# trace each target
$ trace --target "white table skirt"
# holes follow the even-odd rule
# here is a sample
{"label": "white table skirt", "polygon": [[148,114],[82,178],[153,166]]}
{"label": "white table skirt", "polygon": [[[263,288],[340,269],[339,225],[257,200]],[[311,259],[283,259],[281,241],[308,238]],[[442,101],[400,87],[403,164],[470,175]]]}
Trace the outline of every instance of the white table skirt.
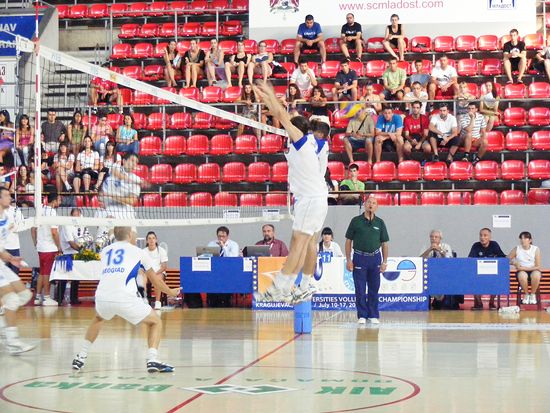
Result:
{"label": "white table skirt", "polygon": [[59,264],[54,264],[54,268],[50,276],[50,281],[59,280],[90,281],[99,281],[101,272],[101,261],[79,261],[75,260],[73,263],[73,267],[72,271],[65,271],[61,269]]}

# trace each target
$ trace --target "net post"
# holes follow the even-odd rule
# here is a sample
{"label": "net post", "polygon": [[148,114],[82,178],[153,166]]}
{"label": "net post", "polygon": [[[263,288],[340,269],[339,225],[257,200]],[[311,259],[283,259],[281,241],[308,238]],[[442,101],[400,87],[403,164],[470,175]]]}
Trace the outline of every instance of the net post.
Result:
{"label": "net post", "polygon": [[41,172],[41,124],[40,120],[41,114],[41,91],[40,54],[38,53],[39,37],[39,2],[35,1],[35,7],[36,11],[35,16],[35,51],[32,53],[35,53],[35,91],[36,95],[35,102],[35,131],[34,154],[34,163],[35,173],[35,183],[34,181],[35,191],[34,203],[35,209],[35,218],[37,223],[38,223],[42,214],[42,189]]}

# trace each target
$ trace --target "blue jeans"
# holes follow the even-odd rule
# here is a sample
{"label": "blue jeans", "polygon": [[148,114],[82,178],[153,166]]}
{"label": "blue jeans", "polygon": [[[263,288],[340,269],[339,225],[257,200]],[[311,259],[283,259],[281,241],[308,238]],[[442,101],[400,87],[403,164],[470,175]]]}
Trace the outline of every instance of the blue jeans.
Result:
{"label": "blue jeans", "polygon": [[117,143],[119,144],[116,145],[117,151],[127,153],[132,153],[136,155],[139,155],[139,141],[132,141],[131,143],[127,144]]}
{"label": "blue jeans", "polygon": [[[373,256],[366,256],[355,253],[353,257],[353,276],[355,289],[356,303],[358,318],[379,318],[378,303],[378,295],[380,284],[380,265],[382,261],[381,250]],[[368,293],[365,292],[368,285]]]}
{"label": "blue jeans", "polygon": [[109,140],[109,138],[107,137],[101,137],[94,143],[94,147],[95,151],[99,152],[100,157],[101,156],[104,156],[105,152],[105,148],[106,144]]}

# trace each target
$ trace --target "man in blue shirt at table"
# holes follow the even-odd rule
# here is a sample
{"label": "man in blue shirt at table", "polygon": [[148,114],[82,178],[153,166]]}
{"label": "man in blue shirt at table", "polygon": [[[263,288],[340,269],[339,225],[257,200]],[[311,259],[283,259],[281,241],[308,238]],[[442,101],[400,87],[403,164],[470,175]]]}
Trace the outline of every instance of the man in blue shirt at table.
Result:
{"label": "man in blue shirt at table", "polygon": [[403,162],[403,148],[404,142],[402,134],[403,126],[403,120],[401,116],[393,113],[393,108],[388,105],[383,108],[382,116],[379,116],[376,124],[374,152],[375,156],[375,162],[380,162],[383,148],[387,150],[395,149],[398,157],[398,162]]}
{"label": "man in blue shirt at table", "polygon": [[326,50],[322,30],[320,24],[314,21],[314,17],[310,14],[305,17],[305,23],[300,24],[298,28],[295,48],[294,51],[294,61],[297,66],[299,65],[299,59],[301,50],[319,50],[321,57],[321,63],[325,63],[326,59]]}
{"label": "man in blue shirt at table", "polygon": [[[229,238],[229,228],[222,226],[216,229],[217,239],[208,243],[207,247],[219,247],[219,253],[220,257],[240,257],[240,252],[239,245],[234,241]],[[209,307],[231,307],[231,294],[225,293],[207,293],[207,302]]]}
{"label": "man in blue shirt at table", "polygon": [[[487,258],[506,257],[506,254],[502,250],[497,242],[491,240],[492,232],[489,228],[481,228],[479,235],[479,242],[474,243],[471,248],[468,258]],[[471,310],[483,310],[482,296],[480,295],[474,295],[474,305]],[[495,295],[490,295],[489,310],[496,310],[497,308],[494,302]]]}

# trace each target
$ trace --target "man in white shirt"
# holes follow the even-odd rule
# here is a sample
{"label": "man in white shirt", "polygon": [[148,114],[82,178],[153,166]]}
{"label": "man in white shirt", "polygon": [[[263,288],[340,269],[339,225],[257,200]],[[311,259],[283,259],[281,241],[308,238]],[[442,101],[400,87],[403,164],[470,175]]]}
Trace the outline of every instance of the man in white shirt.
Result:
{"label": "man in white shirt", "polygon": [[[240,249],[238,243],[230,239],[229,238],[229,228],[222,226],[216,229],[217,240],[210,241],[207,245],[209,247],[218,247],[220,257],[240,257]],[[223,293],[207,293],[207,302],[209,307],[230,307],[231,294]]]}
{"label": "man in white shirt", "polygon": [[422,103],[420,114],[424,115],[426,113],[427,101],[429,97],[427,93],[422,89],[422,85],[418,82],[414,82],[411,87],[411,91],[406,94],[403,100],[407,102],[406,107],[407,105],[407,109],[411,114],[411,106],[412,102],[419,101]]}
{"label": "man in white shirt", "polygon": [[[20,256],[20,243],[19,236],[17,230],[19,225],[23,222],[24,218],[21,212],[21,210],[12,204],[5,212],[8,219],[10,231],[5,241],[4,247],[7,252],[16,257]],[[7,265],[14,273],[19,274],[19,268],[8,263]]]}
{"label": "man in white shirt", "polygon": [[439,61],[440,64],[433,67],[431,75],[432,78],[428,88],[429,96],[429,100],[434,100],[437,95],[447,100],[455,99],[459,92],[457,80],[458,79],[458,75],[454,67],[450,66],[447,55],[443,55]]}
{"label": "man in white shirt", "polygon": [[[30,230],[34,245],[38,252],[40,267],[40,273],[37,284],[36,296],[34,301],[34,305],[55,306],[59,305],[56,301],[50,297],[50,284],[49,279],[54,262],[57,255],[62,254],[62,250],[57,226],[40,225],[38,228],[34,227]],[[50,193],[47,198],[48,205],[43,207],[43,216],[56,216],[56,209],[59,205],[59,196],[55,193]]]}
{"label": "man in white shirt", "polygon": [[448,105],[444,103],[440,105],[439,114],[436,114],[431,117],[429,127],[429,137],[431,146],[434,154],[433,157],[433,161],[439,161],[438,147],[444,147],[449,148],[449,151],[446,162],[451,163],[460,143],[460,138],[458,135],[458,127],[456,118],[451,114],[449,112]]}
{"label": "man in white shirt", "polygon": [[308,65],[305,59],[301,58],[299,62],[298,68],[294,70],[292,74],[290,79],[290,83],[295,83],[299,89],[301,97],[306,97],[310,95],[310,93],[314,86],[317,86],[317,81],[314,73],[312,69]]}
{"label": "man in white shirt", "polygon": [[73,369],[80,370],[84,367],[90,347],[97,338],[104,321],[118,316],[135,325],[142,323],[146,325],[148,332],[148,350],[146,360],[146,368],[149,373],[158,372],[174,372],[174,367],[158,360],[158,350],[162,328],[162,321],[152,308],[144,302],[138,293],[137,279],[140,271],[144,271],[148,279],[163,292],[171,296],[177,296],[180,292],[180,288],[170,289],[161,278],[156,277],[150,260],[143,250],[135,246],[136,234],[130,227],[115,227],[114,230],[116,242],[105,248],[101,253],[101,260],[102,272],[95,296],[96,314],[85,335],[85,340],[81,349],[72,362]]}
{"label": "man in white shirt", "polygon": [[[475,165],[484,155],[486,151],[487,145],[486,129],[487,123],[484,116],[478,112],[478,108],[476,102],[470,102],[468,105],[468,113],[460,118],[460,136],[464,149],[463,160],[470,161]],[[477,147],[478,152],[470,155],[471,146]]]}

